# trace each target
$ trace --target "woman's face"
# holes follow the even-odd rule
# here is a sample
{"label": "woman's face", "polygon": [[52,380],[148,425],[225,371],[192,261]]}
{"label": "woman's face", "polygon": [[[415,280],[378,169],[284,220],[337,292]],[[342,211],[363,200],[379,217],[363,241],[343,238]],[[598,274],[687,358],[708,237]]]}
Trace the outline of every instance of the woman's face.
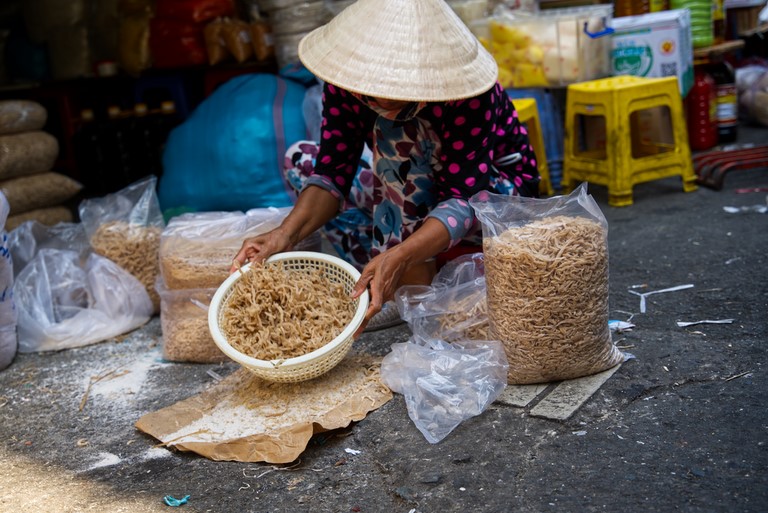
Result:
{"label": "woman's face", "polygon": [[385,99],[381,98],[376,98],[376,103],[382,108],[388,110],[399,110],[405,107],[409,102],[405,101]]}

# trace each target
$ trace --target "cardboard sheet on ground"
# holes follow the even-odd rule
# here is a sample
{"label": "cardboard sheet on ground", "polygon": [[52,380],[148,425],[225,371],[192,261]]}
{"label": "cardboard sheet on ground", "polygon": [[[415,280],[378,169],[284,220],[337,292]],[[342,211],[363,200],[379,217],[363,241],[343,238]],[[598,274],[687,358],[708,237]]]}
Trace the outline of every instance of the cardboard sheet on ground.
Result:
{"label": "cardboard sheet on ground", "polygon": [[223,461],[286,463],[294,461],[306,448],[313,434],[347,426],[354,421],[358,421],[393,398],[392,392],[380,381],[380,358],[361,355],[348,355],[338,366],[328,373],[311,381],[293,384],[271,383],[256,377],[246,369],[239,369],[208,390],[197,395],[141,417],[135,425],[138,429],[160,440],[165,446],[194,452],[212,460]]}

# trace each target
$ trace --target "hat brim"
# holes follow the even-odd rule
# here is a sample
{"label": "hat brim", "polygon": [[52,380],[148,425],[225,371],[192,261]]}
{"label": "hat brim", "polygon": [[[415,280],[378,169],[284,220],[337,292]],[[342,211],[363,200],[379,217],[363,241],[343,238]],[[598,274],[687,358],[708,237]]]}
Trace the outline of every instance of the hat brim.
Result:
{"label": "hat brim", "polygon": [[441,0],[359,0],[338,14],[332,21],[310,32],[299,42],[298,55],[305,67],[320,79],[353,92],[373,97],[407,101],[450,101],[476,96],[490,89],[497,82],[498,68],[496,62],[447,4]]}

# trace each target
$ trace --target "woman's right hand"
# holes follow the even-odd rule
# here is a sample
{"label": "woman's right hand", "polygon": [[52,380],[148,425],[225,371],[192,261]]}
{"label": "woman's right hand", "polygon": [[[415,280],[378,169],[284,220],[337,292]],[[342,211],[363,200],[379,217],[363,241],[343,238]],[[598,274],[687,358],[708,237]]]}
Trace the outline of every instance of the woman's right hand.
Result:
{"label": "woman's right hand", "polygon": [[232,265],[230,269],[230,273],[234,272],[240,267],[248,263],[261,263],[274,254],[285,251],[290,251],[293,246],[291,243],[290,238],[280,226],[272,231],[251,238],[245,239],[239,251],[234,258]]}

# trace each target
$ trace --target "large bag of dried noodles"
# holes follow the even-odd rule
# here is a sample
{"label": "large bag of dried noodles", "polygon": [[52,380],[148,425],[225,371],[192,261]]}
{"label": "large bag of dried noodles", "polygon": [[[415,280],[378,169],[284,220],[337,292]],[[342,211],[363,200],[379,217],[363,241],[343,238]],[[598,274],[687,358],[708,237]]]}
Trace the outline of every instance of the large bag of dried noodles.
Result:
{"label": "large bag of dried noodles", "polygon": [[111,260],[137,278],[144,286],[153,304],[154,313],[158,313],[160,308],[160,299],[155,287],[156,281],[159,274],[159,249],[160,239],[165,223],[160,207],[156,191],[157,178],[150,175],[114,193],[108,194],[102,197],[83,200],[78,208],[81,221],[91,246],[96,253]]}
{"label": "large bag of dried noodles", "polygon": [[542,199],[479,193],[469,201],[482,224],[489,324],[493,336],[503,342],[509,363],[508,384],[542,383],[576,378],[603,371],[624,361],[625,357],[612,343],[608,322],[609,277],[608,268],[607,222],[593,198],[587,194],[585,183],[568,195]]}

